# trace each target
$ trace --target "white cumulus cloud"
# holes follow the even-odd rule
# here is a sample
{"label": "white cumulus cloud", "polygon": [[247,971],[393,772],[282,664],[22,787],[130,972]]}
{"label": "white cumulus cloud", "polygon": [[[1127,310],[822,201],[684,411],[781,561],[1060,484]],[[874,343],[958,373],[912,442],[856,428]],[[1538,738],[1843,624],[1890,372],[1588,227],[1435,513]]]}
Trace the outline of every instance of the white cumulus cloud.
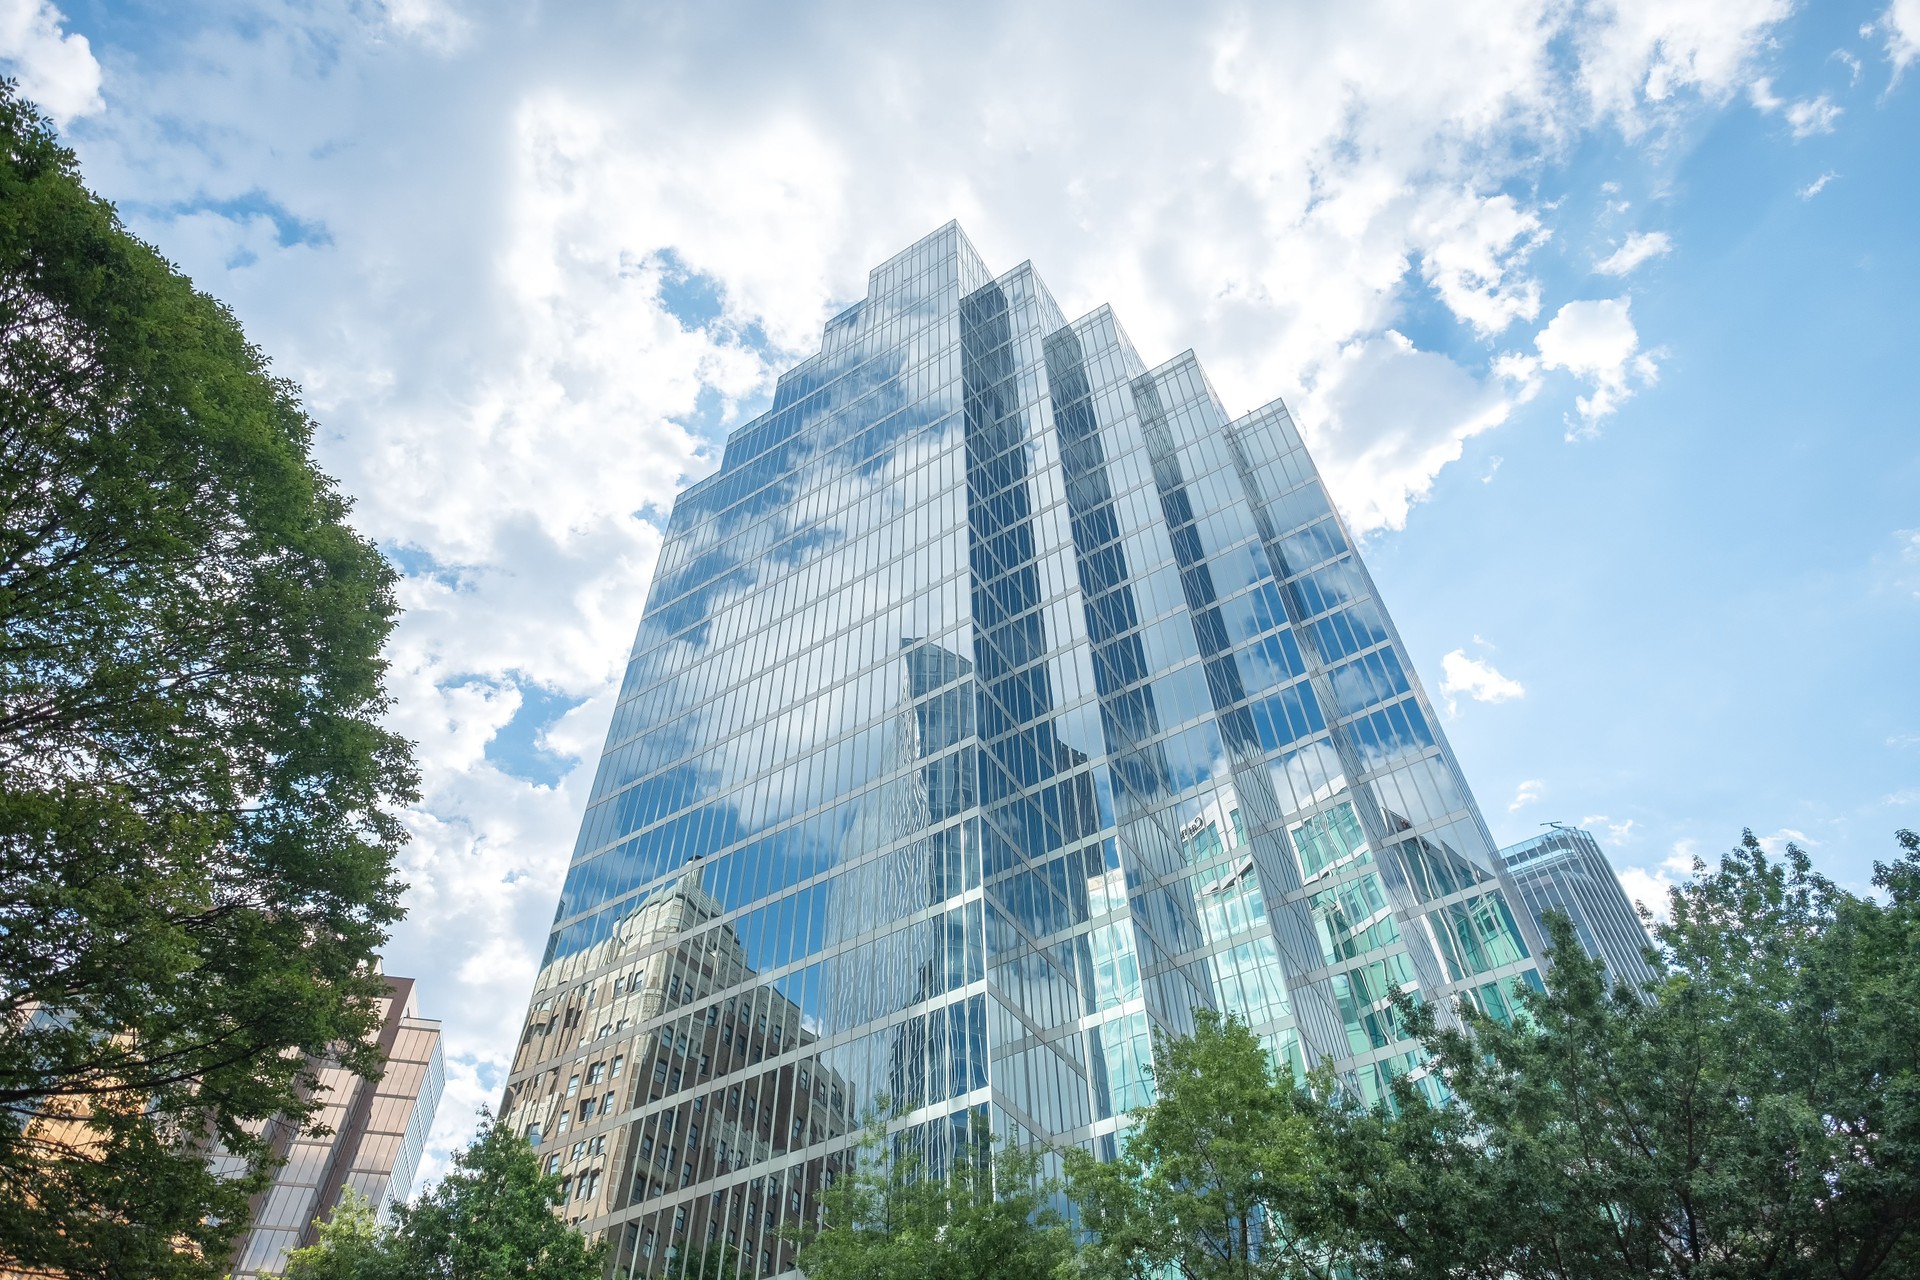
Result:
{"label": "white cumulus cloud", "polygon": [[1655,353],[1642,351],[1630,313],[1630,299],[1622,298],[1572,301],[1562,306],[1545,328],[1534,337],[1537,355],[1511,354],[1502,357],[1495,368],[1518,384],[1523,397],[1537,393],[1542,372],[1563,370],[1588,383],[1592,392],[1575,400],[1580,422],[1569,431],[1569,439],[1594,432],[1600,420],[1612,414],[1632,393],[1634,385],[1652,382],[1657,376]]}
{"label": "white cumulus cloud", "polygon": [[1673,844],[1669,855],[1655,866],[1632,865],[1620,867],[1616,874],[1630,901],[1644,908],[1657,919],[1666,919],[1670,913],[1670,893],[1693,874],[1699,842],[1691,838],[1682,838]]}
{"label": "white cumulus cloud", "polygon": [[1822,174],[1807,185],[1798,189],[1797,193],[1802,200],[1810,200],[1821,192],[1839,175],[1831,170]]}
{"label": "white cumulus cloud", "polygon": [[1521,782],[1518,786],[1514,797],[1508,806],[1509,812],[1515,812],[1542,799],[1546,790],[1544,780],[1530,779]]}
{"label": "white cumulus cloud", "polygon": [[1793,136],[1797,140],[1820,134],[1832,133],[1844,109],[1832,101],[1829,95],[1822,93],[1811,99],[1799,99],[1789,102],[1774,93],[1770,79],[1763,77],[1754,81],[1749,87],[1749,97],[1755,108],[1766,114],[1784,111],[1784,117]]}
{"label": "white cumulus cloud", "polygon": [[1895,0],[1881,17],[1878,25],[1885,35],[1885,52],[1894,69],[1894,80],[1898,80],[1907,67],[1920,55],[1920,0]]}
{"label": "white cumulus cloud", "polygon": [[1624,276],[1646,262],[1670,252],[1672,247],[1671,238],[1663,231],[1630,234],[1611,254],[1595,263],[1594,270],[1601,274]]}
{"label": "white cumulus cloud", "polygon": [[1448,697],[1449,712],[1455,709],[1457,696],[1464,695],[1476,701],[1488,703],[1499,703],[1524,697],[1525,689],[1522,684],[1505,676],[1483,659],[1469,657],[1463,649],[1456,649],[1443,656],[1441,692]]}
{"label": "white cumulus cloud", "polygon": [[1794,137],[1800,139],[1819,134],[1833,133],[1843,109],[1832,101],[1825,93],[1812,99],[1796,101],[1787,108],[1786,118]]}
{"label": "white cumulus cloud", "polygon": [[1355,529],[1402,528],[1412,504],[1426,497],[1439,470],[1462,455],[1465,441],[1502,423],[1512,410],[1508,399],[1499,388],[1480,381],[1446,356],[1418,350],[1407,337],[1391,329],[1378,336],[1351,341],[1319,369],[1300,407],[1303,420],[1316,424],[1315,458]]}
{"label": "white cumulus cloud", "polygon": [[1758,842],[1763,850],[1770,855],[1778,856],[1791,844],[1803,849],[1818,846],[1821,842],[1810,837],[1804,832],[1793,828],[1783,827],[1770,835],[1758,837]]}
{"label": "white cumulus cloud", "polygon": [[1724,99],[1736,89],[1778,25],[1791,11],[1789,0],[1602,0],[1574,39],[1581,53],[1580,73],[1597,111],[1617,118],[1630,133],[1645,128],[1689,88],[1713,99]]}
{"label": "white cumulus cloud", "polygon": [[1468,191],[1441,193],[1413,224],[1417,239],[1431,247],[1423,258],[1422,275],[1449,310],[1483,336],[1497,334],[1517,320],[1533,320],[1540,312],[1540,282],[1524,274],[1525,258],[1550,235],[1536,212],[1522,207],[1507,193],[1484,199]]}
{"label": "white cumulus cloud", "polygon": [[471,23],[457,8],[446,0],[387,0],[385,8],[389,24],[398,33],[440,53],[454,53],[464,44],[471,33]]}
{"label": "white cumulus cloud", "polygon": [[1610,844],[1617,846],[1631,842],[1634,838],[1634,829],[1637,825],[1637,819],[1628,819],[1615,823],[1606,815],[1588,815],[1581,819],[1579,825],[1586,829],[1603,828],[1605,833],[1600,837]]}
{"label": "white cumulus cloud", "polygon": [[22,94],[36,103],[56,124],[63,126],[70,121],[102,110],[102,74],[86,36],[64,30],[67,18],[50,0],[0,0],[0,70],[17,78]]}
{"label": "white cumulus cloud", "polygon": [[1901,529],[1893,532],[1893,550],[1891,555],[1875,556],[1876,576],[1883,588],[1902,593],[1910,593],[1914,599],[1920,600],[1920,530]]}

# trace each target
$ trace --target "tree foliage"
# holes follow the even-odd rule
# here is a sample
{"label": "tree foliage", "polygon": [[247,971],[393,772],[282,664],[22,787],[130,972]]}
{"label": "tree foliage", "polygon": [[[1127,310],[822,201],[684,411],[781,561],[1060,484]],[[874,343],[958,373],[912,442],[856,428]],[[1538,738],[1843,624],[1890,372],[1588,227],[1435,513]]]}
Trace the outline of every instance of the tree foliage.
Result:
{"label": "tree foliage", "polygon": [[606,1243],[589,1244],[553,1212],[562,1196],[559,1178],[542,1173],[537,1155],[527,1143],[487,1117],[471,1145],[455,1156],[453,1171],[412,1206],[397,1206],[391,1228],[377,1227],[364,1201],[343,1203],[321,1230],[318,1245],[293,1252],[285,1274],[288,1280],[602,1280]]}
{"label": "tree foliage", "polygon": [[1581,954],[1565,921],[1558,922],[1550,994],[1529,1003],[1530,1020],[1509,1027],[1479,1019],[1464,1031],[1428,1032],[1439,1076],[1458,1099],[1444,1125],[1408,1090],[1400,1117],[1375,1123],[1380,1142],[1433,1133],[1403,1158],[1409,1182],[1457,1165],[1474,1184],[1429,1214],[1471,1247],[1476,1272],[1429,1247],[1433,1237],[1391,1236],[1387,1224],[1407,1214],[1406,1197],[1384,1197],[1357,1220],[1379,1274],[1699,1277],[1854,1277],[1908,1275],[1920,1268],[1920,990],[1920,838],[1901,832],[1902,857],[1875,870],[1884,902],[1852,895],[1812,871],[1805,853],[1792,846],[1775,862],[1752,837],[1673,896],[1670,920],[1658,930],[1669,970],[1652,1003],[1606,988],[1600,968]]}
{"label": "tree foliage", "polygon": [[1082,1275],[1117,1280],[1154,1280],[1170,1274],[1204,1280],[1326,1274],[1313,1243],[1269,1211],[1276,1205],[1299,1203],[1313,1131],[1290,1079],[1279,1078],[1262,1044],[1242,1023],[1199,1009],[1193,1037],[1165,1040],[1155,1073],[1156,1102],[1136,1114],[1116,1160],[1102,1162],[1079,1150],[1067,1154],[1067,1177],[1090,1238],[1076,1265]]}
{"label": "tree foliage", "polygon": [[809,1280],[1044,1280],[1057,1275],[1074,1246],[1056,1206],[1060,1187],[1041,1176],[1041,1154],[1022,1150],[993,1150],[991,1136],[979,1131],[938,1167],[933,1167],[912,1147],[895,1148],[878,1124],[869,1133],[848,1168],[822,1196],[824,1223],[803,1236],[796,1264]]}
{"label": "tree foliage", "polygon": [[1464,1012],[1464,1027],[1442,1027],[1429,1007],[1401,1006],[1425,1046],[1440,1102],[1410,1080],[1398,1081],[1390,1106],[1363,1108],[1322,1075],[1304,1085],[1273,1077],[1245,1030],[1204,1019],[1195,1039],[1170,1046],[1156,1103],[1139,1116],[1121,1160],[1108,1167],[1074,1159],[1069,1179],[1096,1237],[1080,1263],[1088,1276],[1313,1276],[1509,1280],[1800,1280],[1859,1280],[1920,1274],[1920,836],[1899,832],[1900,857],[1875,869],[1879,900],[1851,895],[1815,872],[1797,847],[1774,861],[1750,834],[1712,873],[1703,866],[1672,898],[1670,920],[1657,929],[1666,971],[1651,1000],[1609,983],[1562,919],[1554,920],[1551,976],[1511,1025]]}
{"label": "tree foliage", "polygon": [[736,1280],[744,1267],[749,1278],[757,1273],[736,1247],[723,1241],[717,1241],[711,1244],[689,1247],[678,1270],[668,1269],[672,1280]]}
{"label": "tree foliage", "polygon": [[255,1180],[217,1181],[199,1158],[212,1140],[258,1162],[257,1120],[303,1112],[307,1056],[332,1052],[363,1072],[379,1069],[363,1039],[382,988],[366,965],[400,911],[393,864],[414,782],[409,745],[378,725],[386,704],[380,650],[395,618],[391,567],[346,521],[347,503],[309,457],[313,423],[225,308],[192,287],[82,186],[73,157],[9,82],[0,86],[0,1261],[85,1276],[216,1274]]}
{"label": "tree foliage", "polygon": [[391,1273],[385,1237],[378,1224],[374,1207],[368,1199],[353,1188],[347,1186],[329,1218],[316,1222],[318,1239],[315,1245],[290,1251],[283,1274],[290,1280],[372,1280]]}

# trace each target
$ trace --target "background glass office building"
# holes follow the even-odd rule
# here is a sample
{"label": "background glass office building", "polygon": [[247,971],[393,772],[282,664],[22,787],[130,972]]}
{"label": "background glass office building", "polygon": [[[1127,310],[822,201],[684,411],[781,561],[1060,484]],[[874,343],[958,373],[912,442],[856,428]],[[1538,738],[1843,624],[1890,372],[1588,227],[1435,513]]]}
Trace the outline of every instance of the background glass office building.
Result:
{"label": "background glass office building", "polygon": [[[265,1135],[280,1161],[269,1186],[255,1196],[249,1205],[249,1226],[233,1244],[231,1280],[254,1280],[283,1273],[290,1250],[317,1243],[319,1222],[330,1219],[347,1189],[367,1198],[383,1222],[409,1195],[445,1083],[439,1021],[420,1017],[413,979],[386,975],[389,994],[380,1002],[380,1024],[371,1037],[385,1058],[385,1072],[378,1081],[363,1079],[334,1062],[317,1062],[320,1132],[282,1116],[266,1126]],[[244,1166],[222,1153],[212,1160],[216,1172],[239,1174]]]}
{"label": "background glass office building", "polygon": [[1295,1068],[1328,1056],[1367,1094],[1417,1061],[1387,1005],[1394,985],[1503,1012],[1534,971],[1535,933],[1509,910],[1492,844],[1400,642],[1282,405],[1230,421],[1190,353],[1149,371],[1104,308],[1070,324],[1027,264],[995,278],[952,224],[872,271],[867,297],[826,325],[821,352],[781,378],[772,409],[730,436],[721,468],[676,502],[502,1108],[568,1182],[567,1217],[614,1240],[617,1273],[678,1273],[705,1249],[722,1248],[742,1276],[789,1268],[778,1226],[815,1215],[817,1191],[876,1106],[937,1163],[977,1118],[1013,1142],[1035,1135],[1109,1152],[1126,1111],[1149,1100],[1153,1032],[1189,1030],[1195,1006],[1237,1013]]}
{"label": "background glass office building", "polygon": [[1605,962],[1610,977],[1638,989],[1658,976],[1644,955],[1652,942],[1608,859],[1592,834],[1579,828],[1558,827],[1499,851],[1514,888],[1514,901],[1533,921],[1544,937],[1544,918],[1549,911],[1567,915],[1586,953]]}

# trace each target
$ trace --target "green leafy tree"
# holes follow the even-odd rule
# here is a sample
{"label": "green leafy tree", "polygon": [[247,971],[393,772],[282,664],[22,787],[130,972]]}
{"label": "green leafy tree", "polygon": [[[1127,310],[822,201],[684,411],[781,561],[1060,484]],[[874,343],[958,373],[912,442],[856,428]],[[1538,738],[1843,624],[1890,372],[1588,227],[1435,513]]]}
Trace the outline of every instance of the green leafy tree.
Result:
{"label": "green leafy tree", "polygon": [[1155,1074],[1156,1100],[1136,1113],[1117,1159],[1104,1163],[1077,1149],[1067,1155],[1068,1186],[1091,1238],[1077,1258],[1076,1271],[1092,1280],[1151,1280],[1175,1275],[1193,1280],[1253,1280],[1257,1277],[1324,1277],[1332,1274],[1317,1241],[1302,1232],[1299,1217],[1312,1199],[1315,1159],[1309,1097],[1294,1088],[1290,1075],[1280,1076],[1260,1041],[1243,1024],[1200,1009],[1192,1037],[1163,1040]]}
{"label": "green leafy tree", "polygon": [[397,1210],[394,1240],[407,1277],[424,1280],[597,1280],[604,1267],[605,1243],[590,1245],[554,1212],[562,1196],[560,1179],[543,1173],[533,1147],[487,1116],[478,1137],[454,1159],[454,1170],[414,1205]]}
{"label": "green leafy tree", "polygon": [[[673,1280],[735,1280],[741,1272],[742,1258],[738,1249],[722,1241],[688,1250],[679,1270],[669,1268],[667,1275]],[[745,1270],[748,1277],[757,1274],[750,1266]]]}
{"label": "green leafy tree", "polygon": [[1899,832],[1900,858],[1875,868],[1880,900],[1853,896],[1817,874],[1797,847],[1774,861],[1750,835],[1710,874],[1704,866],[1672,896],[1670,920],[1658,929],[1665,971],[1651,998],[1609,981],[1561,917],[1549,920],[1553,957],[1546,990],[1523,999],[1524,1015],[1508,1024],[1466,1012],[1462,1027],[1442,1027],[1433,1010],[1403,999],[1400,1011],[1426,1046],[1442,1103],[1408,1079],[1397,1082],[1390,1105],[1367,1109],[1323,1073],[1305,1086],[1268,1076],[1247,1033],[1205,1018],[1195,1039],[1170,1045],[1158,1102],[1141,1114],[1121,1160],[1104,1168],[1076,1158],[1071,1183],[1097,1239],[1082,1263],[1091,1276],[1337,1275],[1380,1280],[1774,1280],[1862,1280],[1920,1273],[1920,837]]}
{"label": "green leafy tree", "polygon": [[317,1223],[318,1242],[312,1246],[290,1251],[284,1273],[288,1280],[378,1280],[393,1273],[384,1237],[378,1225],[374,1208],[366,1197],[350,1187],[346,1188],[330,1217]]}
{"label": "green leafy tree", "polygon": [[382,646],[395,618],[390,565],[346,523],[347,503],[309,457],[313,423],[229,313],[124,230],[111,207],[91,195],[43,118],[0,83],[0,1263],[87,1276],[217,1275],[258,1178],[215,1179],[201,1157],[214,1140],[258,1165],[265,1153],[249,1122],[307,1114],[308,1058],[332,1053],[360,1072],[378,1072],[377,1054],[363,1043],[382,987],[367,965],[400,910],[393,865],[414,780],[409,744],[385,731]]}
{"label": "green leafy tree", "polygon": [[796,1265],[811,1280],[1042,1280],[1059,1275],[1073,1248],[1073,1238],[1054,1205],[1060,1188],[1041,1176],[1042,1154],[1029,1150],[993,1150],[990,1135],[980,1131],[948,1161],[945,1170],[931,1169],[912,1149],[895,1153],[881,1126],[873,1126],[846,1171],[823,1193],[824,1226],[804,1234]]}
{"label": "green leafy tree", "polygon": [[1912,1276],[1920,1270],[1920,837],[1900,832],[1901,856],[1873,876],[1884,901],[1852,895],[1813,871],[1805,854],[1791,845],[1777,862],[1752,837],[1672,895],[1670,920],[1658,929],[1668,971],[1653,1003],[1606,984],[1601,967],[1582,954],[1566,921],[1553,921],[1554,963],[1546,994],[1526,1001],[1527,1017],[1509,1025],[1474,1018],[1464,1030],[1436,1030],[1430,1014],[1415,1018],[1457,1103],[1442,1110],[1402,1087],[1398,1115],[1381,1113],[1334,1131],[1347,1179],[1378,1171],[1377,1190],[1356,1197],[1349,1241],[1377,1275],[1707,1278]]}
{"label": "green leafy tree", "polygon": [[364,1202],[343,1204],[320,1230],[320,1244],[293,1253],[286,1274],[288,1280],[602,1280],[607,1250],[604,1241],[591,1245],[554,1213],[562,1198],[559,1178],[542,1173],[535,1150],[503,1126],[484,1116],[480,1133],[454,1160],[454,1169],[412,1206],[397,1206],[391,1228],[377,1228]]}

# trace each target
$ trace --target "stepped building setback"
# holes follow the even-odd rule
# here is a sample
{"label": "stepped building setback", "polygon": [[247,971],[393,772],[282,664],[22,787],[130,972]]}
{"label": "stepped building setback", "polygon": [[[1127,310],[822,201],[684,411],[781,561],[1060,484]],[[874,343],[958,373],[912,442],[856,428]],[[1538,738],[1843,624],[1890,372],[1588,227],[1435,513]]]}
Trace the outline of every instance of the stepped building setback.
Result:
{"label": "stepped building setback", "polygon": [[819,1193],[870,1116],[880,1114],[937,1166],[976,1122],[1015,1144],[1036,1137],[1110,1153],[1127,1110],[1150,1100],[1154,1032],[1187,1032],[1199,1006],[1237,1014],[1298,1070],[1327,1058],[1366,1096],[1420,1061],[1388,1006],[1394,986],[1506,1014],[1520,985],[1537,983],[1534,921],[1509,909],[1512,889],[1409,658],[1283,405],[1230,418],[1190,352],[1148,369],[1104,307],[1070,323],[1027,264],[995,278],[952,224],[873,270],[866,298],[827,323],[820,352],[781,377],[771,410],[732,433],[720,468],[676,501],[501,1108],[568,1186],[567,1218],[614,1241],[614,1275],[674,1275],[721,1247],[731,1274],[773,1276],[793,1265],[779,1227],[815,1217]]}

